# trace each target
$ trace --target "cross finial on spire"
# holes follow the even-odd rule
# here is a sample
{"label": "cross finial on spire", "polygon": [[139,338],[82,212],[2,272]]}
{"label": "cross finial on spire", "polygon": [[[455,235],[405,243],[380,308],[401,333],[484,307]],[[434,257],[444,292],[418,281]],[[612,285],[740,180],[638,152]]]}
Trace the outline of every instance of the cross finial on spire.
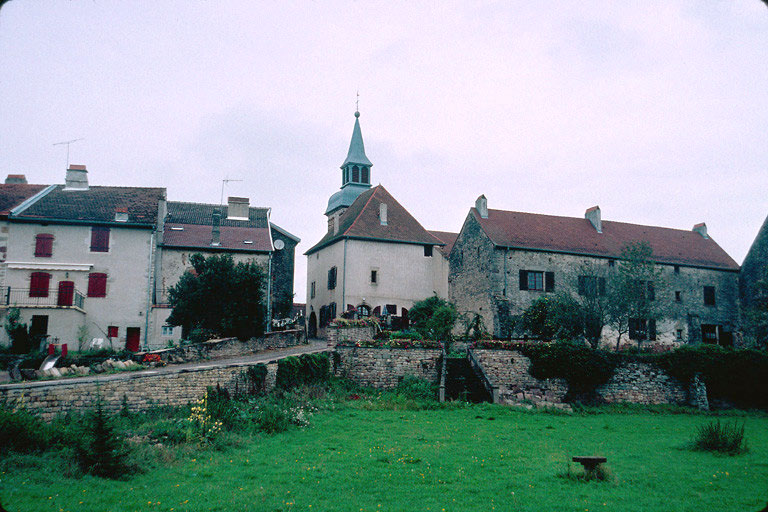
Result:
{"label": "cross finial on spire", "polygon": [[360,115],[359,114],[359,91],[358,89],[356,96],[357,96],[356,101],[356,114]]}

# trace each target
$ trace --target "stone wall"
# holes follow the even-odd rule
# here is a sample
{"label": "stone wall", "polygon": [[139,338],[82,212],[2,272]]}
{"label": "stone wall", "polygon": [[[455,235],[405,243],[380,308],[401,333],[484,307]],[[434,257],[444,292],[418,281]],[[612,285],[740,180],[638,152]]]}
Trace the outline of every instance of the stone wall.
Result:
{"label": "stone wall", "polygon": [[[210,359],[228,358],[246,355],[265,350],[290,347],[306,343],[303,330],[298,329],[265,333],[262,337],[245,341],[241,341],[236,338],[228,338],[181,346],[167,349],[153,351],[150,353],[159,354],[164,362],[178,363]],[[138,353],[139,360],[147,353]]]}
{"label": "stone wall", "polygon": [[437,383],[439,378],[442,351],[438,349],[406,349],[384,348],[362,348],[337,346],[336,351],[339,357],[335,370],[337,375],[347,377],[357,384],[382,389],[392,388],[396,387],[402,378],[409,375]]}
{"label": "stone wall", "polygon": [[[158,406],[182,406],[200,398],[204,395],[208,386],[219,386],[233,393],[248,391],[252,385],[245,373],[251,367],[259,363],[210,365],[194,368],[166,368],[158,370],[120,373],[106,376],[0,385],[0,401],[20,400],[29,411],[38,412],[43,419],[49,420],[59,414],[93,409],[100,398],[106,413],[116,413],[126,406],[131,411],[139,411]],[[266,365],[268,372],[263,392],[274,388],[278,363],[271,362]]]}
{"label": "stone wall", "polygon": [[[608,382],[596,389],[597,399],[610,403],[623,402],[641,404],[688,404],[707,409],[706,390],[701,380],[691,386],[684,385],[657,367],[649,364],[630,363],[617,368]],[[568,385],[564,379],[551,379],[539,380],[529,374],[530,359],[517,351],[507,350],[475,349],[474,354],[493,384],[500,387],[500,400],[504,403],[515,403],[523,400],[538,403],[558,403],[563,401],[568,391]]]}
{"label": "stone wall", "polygon": [[368,341],[373,341],[376,330],[374,326],[346,327],[330,325],[325,329],[329,347],[335,347],[338,343],[345,342]]}

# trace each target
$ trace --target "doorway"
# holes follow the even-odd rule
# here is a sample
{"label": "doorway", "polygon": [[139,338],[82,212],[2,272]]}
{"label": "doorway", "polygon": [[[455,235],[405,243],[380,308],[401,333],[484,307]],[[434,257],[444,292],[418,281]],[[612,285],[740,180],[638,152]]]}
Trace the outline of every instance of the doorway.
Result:
{"label": "doorway", "polygon": [[126,348],[128,351],[135,352],[139,351],[140,343],[140,328],[136,327],[128,327],[126,331]]}

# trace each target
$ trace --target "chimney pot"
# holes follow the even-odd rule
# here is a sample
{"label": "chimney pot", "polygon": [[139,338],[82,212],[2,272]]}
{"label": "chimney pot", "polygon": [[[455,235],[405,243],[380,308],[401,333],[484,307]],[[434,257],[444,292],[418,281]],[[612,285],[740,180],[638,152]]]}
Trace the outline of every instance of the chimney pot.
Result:
{"label": "chimney pot", "polygon": [[85,165],[79,165],[71,164],[67,170],[65,184],[65,190],[87,190],[89,189],[87,171]]}
{"label": "chimney pot", "polygon": [[486,219],[488,218],[488,214],[487,199],[483,194],[477,198],[475,205],[475,209],[476,208],[481,218]]}
{"label": "chimney pot", "polygon": [[601,211],[599,206],[593,206],[595,207],[588,208],[585,212],[585,217],[593,226],[598,233],[602,233]]}
{"label": "chimney pot", "polygon": [[708,239],[707,228],[706,224],[703,222],[695,225],[694,226],[692,230],[695,232],[699,233],[703,238]]}

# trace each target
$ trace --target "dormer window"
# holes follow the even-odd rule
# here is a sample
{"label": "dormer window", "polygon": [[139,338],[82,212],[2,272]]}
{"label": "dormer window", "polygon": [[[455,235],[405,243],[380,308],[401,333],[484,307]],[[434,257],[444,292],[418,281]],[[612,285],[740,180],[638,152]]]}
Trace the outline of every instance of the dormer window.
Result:
{"label": "dormer window", "polygon": [[172,226],[171,225],[170,230],[175,231],[183,231],[184,229],[183,227],[179,226]]}

